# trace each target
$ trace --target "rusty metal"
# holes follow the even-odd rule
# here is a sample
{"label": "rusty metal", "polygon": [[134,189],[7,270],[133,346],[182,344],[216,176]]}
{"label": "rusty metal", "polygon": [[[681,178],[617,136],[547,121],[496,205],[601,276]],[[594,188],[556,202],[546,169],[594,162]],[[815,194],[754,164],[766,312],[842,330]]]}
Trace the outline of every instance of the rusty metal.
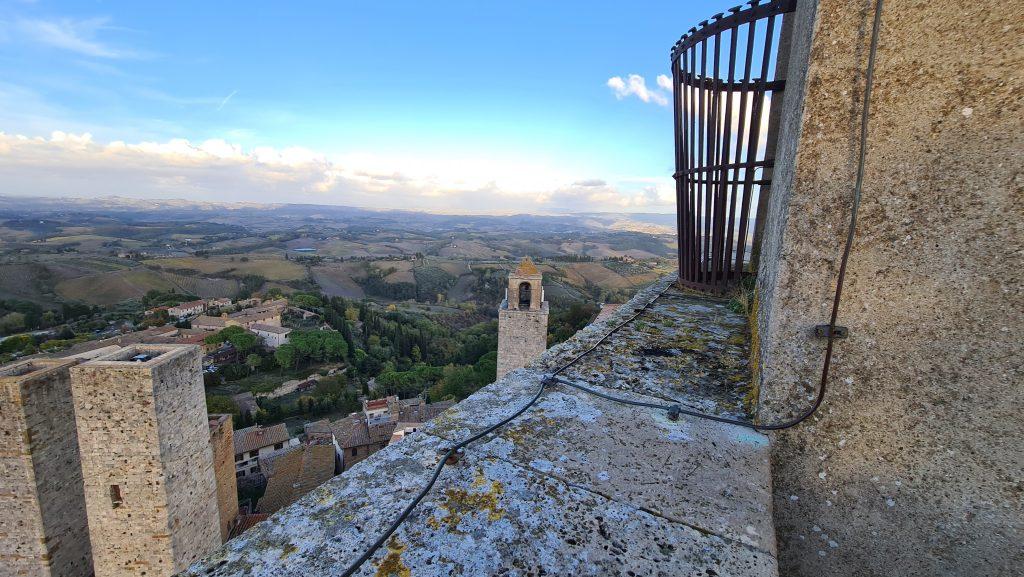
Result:
{"label": "rusty metal", "polygon": [[768,130],[767,138],[763,138],[771,109],[779,106],[785,85],[785,62],[779,61],[783,20],[796,9],[796,0],[755,1],[730,9],[728,14],[717,14],[689,31],[672,47],[671,56],[674,99],[675,149],[679,274],[681,284],[721,295],[751,272],[751,259],[758,249],[752,244],[757,207],[767,202],[774,160],[776,131]]}

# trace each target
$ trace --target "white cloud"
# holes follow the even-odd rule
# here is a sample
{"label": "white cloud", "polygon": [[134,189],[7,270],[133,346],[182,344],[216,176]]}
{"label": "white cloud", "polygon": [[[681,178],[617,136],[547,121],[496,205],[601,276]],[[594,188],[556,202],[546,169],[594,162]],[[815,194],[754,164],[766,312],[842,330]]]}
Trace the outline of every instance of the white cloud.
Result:
{"label": "white cloud", "polygon": [[662,74],[657,76],[657,85],[668,92],[672,92],[673,88],[672,83],[672,79],[666,75]]}
{"label": "white cloud", "polygon": [[[629,74],[625,80],[622,77],[616,76],[609,78],[606,84],[613,92],[617,99],[621,100],[630,96],[635,96],[642,101],[646,103],[652,102],[661,106],[667,106],[670,97],[660,90],[656,89],[649,89],[643,76],[636,74]],[[657,78],[657,84],[663,88],[662,77],[668,82],[668,89],[671,90],[671,81],[662,75]]]}
{"label": "white cloud", "polygon": [[301,202],[383,208],[405,208],[455,213],[566,212],[629,211],[666,212],[674,209],[671,178],[596,178],[591,175],[567,174],[542,164],[481,156],[426,156],[386,157],[368,154],[329,155],[298,147],[280,149],[265,147],[248,150],[219,138],[194,143],[184,139],[130,143],[116,141],[105,144],[95,141],[91,135],[55,132],[48,138],[34,138],[0,133],[0,195],[101,197],[110,195],[144,198],[173,198],[272,203]]}
{"label": "white cloud", "polygon": [[95,38],[100,30],[109,29],[109,18],[94,18],[78,20],[62,18],[57,20],[23,19],[18,21],[18,29],[30,39],[38,43],[92,57],[115,59],[139,57],[138,53],[109,46]]}

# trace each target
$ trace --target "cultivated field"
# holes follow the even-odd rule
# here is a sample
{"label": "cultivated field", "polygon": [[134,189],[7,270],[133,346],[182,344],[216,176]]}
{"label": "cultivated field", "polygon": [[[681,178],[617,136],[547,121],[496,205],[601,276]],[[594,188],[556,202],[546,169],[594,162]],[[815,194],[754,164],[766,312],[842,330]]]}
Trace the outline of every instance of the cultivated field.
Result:
{"label": "cultivated field", "polygon": [[233,261],[228,257],[218,257],[209,258],[189,257],[154,259],[145,261],[145,264],[158,266],[164,269],[195,270],[205,275],[212,276],[242,276],[248,274],[255,274],[260,275],[269,280],[283,281],[300,279],[306,276],[305,267],[283,259],[253,258],[246,262],[242,262],[238,256]]}

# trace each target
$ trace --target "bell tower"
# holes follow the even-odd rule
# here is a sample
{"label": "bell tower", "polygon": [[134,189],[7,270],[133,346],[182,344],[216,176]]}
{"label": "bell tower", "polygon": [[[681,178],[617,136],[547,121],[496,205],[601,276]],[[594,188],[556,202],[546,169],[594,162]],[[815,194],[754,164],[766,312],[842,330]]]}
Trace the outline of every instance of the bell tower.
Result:
{"label": "bell tower", "polygon": [[549,307],[544,298],[542,275],[534,263],[527,256],[520,263],[516,269],[510,273],[506,296],[499,309],[497,375],[499,379],[509,372],[527,365],[546,350]]}

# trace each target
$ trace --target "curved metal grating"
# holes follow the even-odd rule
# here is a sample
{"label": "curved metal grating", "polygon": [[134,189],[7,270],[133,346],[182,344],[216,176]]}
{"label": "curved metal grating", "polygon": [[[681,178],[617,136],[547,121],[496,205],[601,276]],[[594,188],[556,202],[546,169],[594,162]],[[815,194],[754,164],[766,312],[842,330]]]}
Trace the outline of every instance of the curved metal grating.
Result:
{"label": "curved metal grating", "polygon": [[679,274],[681,285],[716,293],[724,292],[755,270],[764,210],[770,190],[774,153],[788,51],[789,14],[795,10],[797,0],[773,0],[765,3],[755,0],[744,6],[734,7],[725,15],[720,13],[692,28],[673,46],[671,53],[674,111]]}

